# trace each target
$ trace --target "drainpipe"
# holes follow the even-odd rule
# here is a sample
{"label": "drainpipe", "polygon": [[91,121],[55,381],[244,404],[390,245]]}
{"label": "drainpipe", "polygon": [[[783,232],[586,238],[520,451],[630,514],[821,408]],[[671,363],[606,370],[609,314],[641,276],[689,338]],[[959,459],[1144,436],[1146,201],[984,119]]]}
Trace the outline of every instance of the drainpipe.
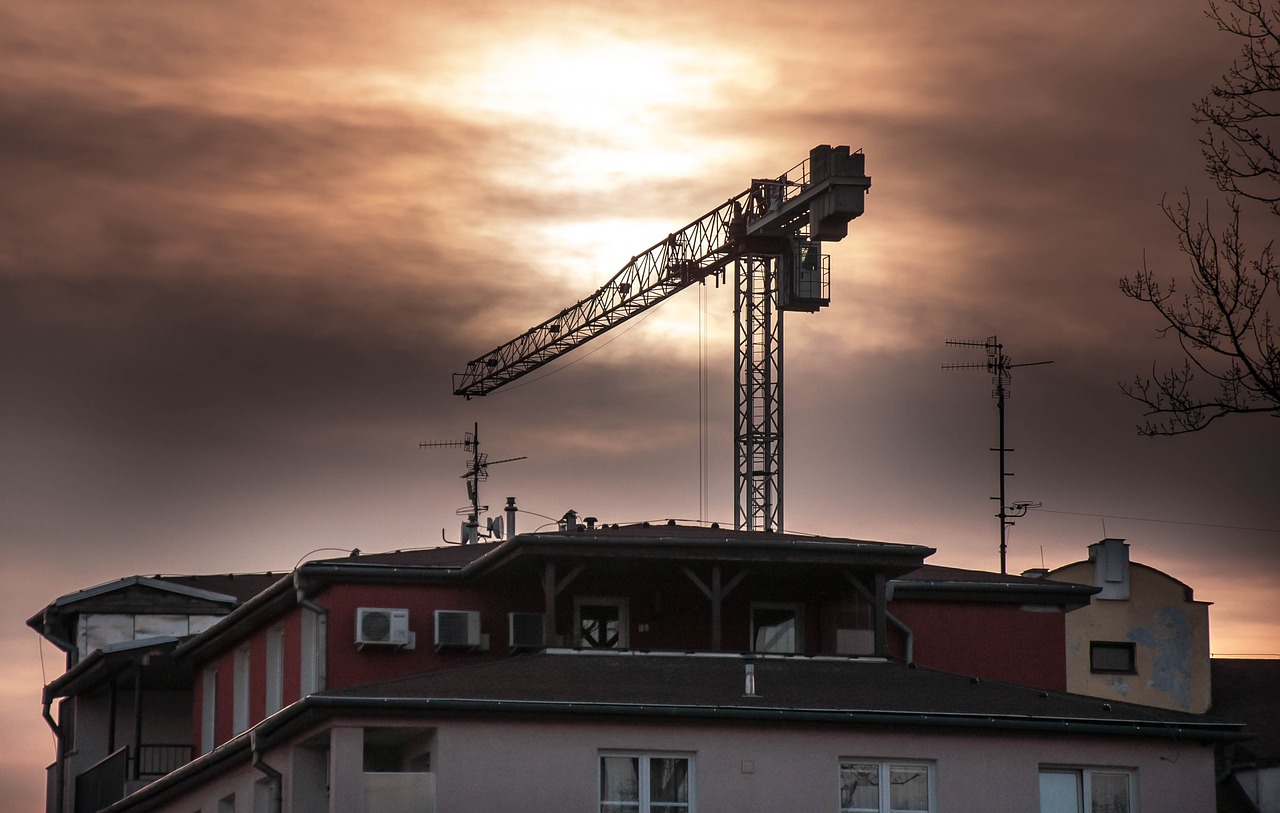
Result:
{"label": "drainpipe", "polygon": [[255,729],[250,731],[250,745],[252,756],[252,765],[267,777],[270,784],[270,795],[269,810],[273,813],[283,813],[283,775],[265,762],[258,738],[258,731]]}
{"label": "drainpipe", "polygon": [[913,649],[914,639],[913,631],[893,614],[886,611],[885,616],[887,621],[891,623],[903,633],[905,638],[905,659],[908,664],[914,663]]}
{"label": "drainpipe", "polygon": [[316,644],[316,691],[322,691],[327,688],[327,620],[328,610],[307,598],[305,589],[302,583],[300,569],[295,569],[293,573],[293,580],[296,593],[296,601],[299,606],[314,613],[317,617]]}
{"label": "drainpipe", "polygon": [[50,712],[52,700],[46,699],[42,709],[42,716],[52,731],[55,737],[55,779],[54,796],[52,809],[53,813],[64,813],[65,757],[66,746],[62,729],[53,718]]}

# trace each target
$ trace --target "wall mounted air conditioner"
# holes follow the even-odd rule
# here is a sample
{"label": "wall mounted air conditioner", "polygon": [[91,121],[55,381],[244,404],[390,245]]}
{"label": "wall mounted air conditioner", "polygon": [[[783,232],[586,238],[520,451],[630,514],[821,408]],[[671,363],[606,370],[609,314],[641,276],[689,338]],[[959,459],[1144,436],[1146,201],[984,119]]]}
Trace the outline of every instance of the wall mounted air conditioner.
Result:
{"label": "wall mounted air conditioner", "polygon": [[406,646],[411,643],[411,634],[409,630],[409,613],[408,609],[376,608],[357,608],[356,616],[355,642],[361,646],[369,645]]}
{"label": "wall mounted air conditioner", "polygon": [[519,612],[512,612],[508,614],[509,624],[509,632],[508,641],[511,649],[529,649],[542,648],[546,646],[545,636],[544,617],[543,613]]}
{"label": "wall mounted air conditioner", "polygon": [[479,649],[483,643],[480,628],[480,613],[476,611],[436,610],[434,614],[434,641],[437,648],[456,648]]}

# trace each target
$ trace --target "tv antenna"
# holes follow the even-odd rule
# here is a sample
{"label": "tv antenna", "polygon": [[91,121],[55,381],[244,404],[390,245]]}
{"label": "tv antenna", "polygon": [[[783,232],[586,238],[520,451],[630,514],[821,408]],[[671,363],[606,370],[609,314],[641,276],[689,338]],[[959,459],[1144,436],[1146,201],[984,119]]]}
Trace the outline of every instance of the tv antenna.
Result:
{"label": "tv antenna", "polygon": [[[460,544],[474,543],[480,540],[479,517],[489,510],[489,506],[480,504],[479,484],[489,478],[488,466],[527,459],[527,455],[497,460],[489,460],[488,455],[479,451],[480,445],[478,423],[474,423],[474,432],[465,434],[463,440],[418,443],[420,448],[462,448],[472,453],[467,463],[467,470],[460,478],[465,479],[469,505],[457,509],[456,515],[468,517],[461,525],[462,538]],[[503,532],[501,517],[488,519],[486,536],[502,538]]]}
{"label": "tv antenna", "polygon": [[998,416],[998,447],[989,450],[998,452],[1000,473],[999,484],[999,496],[990,498],[999,501],[999,533],[1000,573],[1007,574],[1007,529],[1015,523],[1010,519],[1024,516],[1029,508],[1039,508],[1042,504],[1025,501],[1016,502],[1011,506],[1006,506],[1006,479],[1013,474],[1007,471],[1005,453],[1015,451],[1005,445],[1005,402],[1010,396],[1011,370],[1020,367],[1044,365],[1053,361],[1042,361],[1013,364],[1009,356],[1003,355],[1003,346],[995,335],[982,342],[975,341],[947,340],[946,346],[986,349],[987,363],[943,364],[943,370],[980,369],[992,373],[994,388],[991,396],[997,400]]}

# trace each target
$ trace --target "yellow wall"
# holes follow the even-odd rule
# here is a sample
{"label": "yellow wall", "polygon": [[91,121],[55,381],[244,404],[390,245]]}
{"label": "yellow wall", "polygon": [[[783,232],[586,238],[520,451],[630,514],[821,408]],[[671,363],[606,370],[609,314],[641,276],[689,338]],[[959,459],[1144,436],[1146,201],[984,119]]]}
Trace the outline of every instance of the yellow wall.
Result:
{"label": "yellow wall", "polygon": [[[1129,566],[1130,594],[1126,600],[1105,600],[1094,597],[1090,605],[1066,614],[1067,688],[1070,692],[1196,713],[1206,712],[1210,702],[1208,603],[1187,599],[1188,587],[1154,568],[1131,562]],[[1090,666],[1090,645],[1091,641],[1134,642],[1136,674],[1092,673]],[[1083,561],[1049,572],[1048,579],[1094,585],[1094,561]]]}

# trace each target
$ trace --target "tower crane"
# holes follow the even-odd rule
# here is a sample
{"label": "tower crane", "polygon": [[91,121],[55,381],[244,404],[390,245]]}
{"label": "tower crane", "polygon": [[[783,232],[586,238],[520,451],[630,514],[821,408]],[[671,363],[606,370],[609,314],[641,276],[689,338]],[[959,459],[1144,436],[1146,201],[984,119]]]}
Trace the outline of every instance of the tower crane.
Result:
{"label": "tower crane", "polygon": [[782,415],[783,409],[783,313],[787,311],[815,312],[829,304],[830,258],[821,252],[821,243],[845,238],[849,221],[864,213],[864,197],[870,186],[863,153],[841,146],[814,146],[807,159],[776,178],[754,179],[749,188],[636,256],[598,290],[504,344],[469,362],[464,373],[454,374],[454,393],[468,398],[486,395],[580,346],[686,288],[714,276],[719,283],[725,281],[728,267],[733,265],[735,290],[735,527],[740,530],[782,531],[783,527]]}

